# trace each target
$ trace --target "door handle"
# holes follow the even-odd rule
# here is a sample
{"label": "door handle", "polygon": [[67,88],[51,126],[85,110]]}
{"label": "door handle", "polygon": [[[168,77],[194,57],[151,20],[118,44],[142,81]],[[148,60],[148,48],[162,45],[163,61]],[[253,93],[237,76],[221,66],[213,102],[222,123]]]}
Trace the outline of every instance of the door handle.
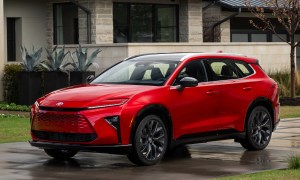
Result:
{"label": "door handle", "polygon": [[210,90],[205,93],[208,95],[213,95],[217,94],[217,91]]}
{"label": "door handle", "polygon": [[252,90],[252,87],[244,87],[243,90],[246,91]]}

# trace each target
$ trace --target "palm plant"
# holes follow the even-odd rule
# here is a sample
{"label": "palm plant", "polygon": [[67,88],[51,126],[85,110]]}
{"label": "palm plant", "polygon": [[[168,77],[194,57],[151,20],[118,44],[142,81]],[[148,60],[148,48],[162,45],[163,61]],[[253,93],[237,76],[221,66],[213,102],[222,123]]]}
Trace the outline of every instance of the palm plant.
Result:
{"label": "palm plant", "polygon": [[96,49],[88,58],[88,48],[82,48],[80,44],[79,46],[74,53],[75,53],[77,58],[77,62],[76,63],[73,57],[74,56],[71,56],[73,61],[74,62],[70,64],[73,66],[74,70],[75,71],[79,71],[83,72],[87,71],[89,67],[93,65],[94,66],[97,68],[100,66],[96,63],[94,61],[97,56],[102,50],[98,49]]}
{"label": "palm plant", "polygon": [[40,64],[40,60],[42,52],[42,48],[36,50],[33,45],[32,52],[33,53],[29,53],[26,47],[21,46],[22,60],[22,68],[26,71],[32,71]]}
{"label": "palm plant", "polygon": [[41,65],[43,67],[49,71],[64,71],[66,66],[70,65],[72,63],[69,63],[63,64],[63,61],[66,56],[66,55],[70,53],[69,51],[65,53],[65,49],[64,47],[59,50],[58,51],[57,46],[55,46],[52,50],[52,51],[47,50],[49,49],[45,49],[47,53],[47,60],[42,62]]}

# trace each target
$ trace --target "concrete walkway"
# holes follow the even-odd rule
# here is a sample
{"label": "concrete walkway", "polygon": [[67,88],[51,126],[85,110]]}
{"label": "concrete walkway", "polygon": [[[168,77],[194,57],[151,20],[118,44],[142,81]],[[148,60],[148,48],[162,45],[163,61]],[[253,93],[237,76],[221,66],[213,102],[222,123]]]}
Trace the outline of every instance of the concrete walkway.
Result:
{"label": "concrete walkway", "polygon": [[296,153],[300,154],[300,119],[287,119],[282,121],[278,129],[273,135],[270,145],[265,150],[253,152],[245,151],[238,143],[234,143],[233,140],[222,141],[191,145],[178,149],[173,154],[165,158],[159,165],[148,167],[137,167],[129,162],[125,156],[80,152],[73,160],[61,162],[54,160],[45,155],[43,151],[32,147],[27,143],[16,143],[0,144],[0,179],[6,180],[9,179],[87,179],[130,179],[134,180],[145,179],[153,180],[166,179],[178,180],[187,179],[207,179],[225,176],[236,175],[246,173],[251,173],[265,170],[287,168],[287,158]]}

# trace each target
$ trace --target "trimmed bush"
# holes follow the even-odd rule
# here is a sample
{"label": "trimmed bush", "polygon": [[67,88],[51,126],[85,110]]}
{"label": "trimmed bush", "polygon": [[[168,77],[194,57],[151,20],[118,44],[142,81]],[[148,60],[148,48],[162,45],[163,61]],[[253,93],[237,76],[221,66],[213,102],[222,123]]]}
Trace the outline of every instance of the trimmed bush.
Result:
{"label": "trimmed bush", "polygon": [[6,64],[4,70],[4,75],[2,80],[3,82],[3,89],[4,89],[3,93],[4,101],[10,103],[17,103],[18,101],[18,91],[17,80],[17,76],[16,74],[21,71],[22,71],[22,66],[19,64]]}

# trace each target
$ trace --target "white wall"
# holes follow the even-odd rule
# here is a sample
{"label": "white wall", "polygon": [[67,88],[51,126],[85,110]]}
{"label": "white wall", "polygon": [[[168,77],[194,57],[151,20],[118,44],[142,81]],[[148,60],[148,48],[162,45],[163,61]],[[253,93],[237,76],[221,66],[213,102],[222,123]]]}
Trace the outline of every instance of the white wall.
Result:
{"label": "white wall", "polygon": [[[20,36],[20,42],[17,42],[17,44],[21,44],[31,49],[33,45],[36,47],[47,47],[46,34],[46,17],[47,11],[46,4],[46,0],[4,0],[4,9],[5,23],[7,17],[21,18],[21,30],[22,34]],[[17,59],[20,60],[20,47],[16,47],[16,51]],[[6,35],[6,27],[5,29],[5,37]],[[6,55],[6,48],[5,53]],[[6,37],[5,40],[6,43]]]}
{"label": "white wall", "polygon": [[[289,54],[290,50],[289,46],[285,43],[135,43],[123,44],[112,44],[86,45],[82,45],[85,47],[89,47],[89,53],[93,52],[97,47],[103,50],[98,56],[96,60],[100,67],[99,69],[91,69],[96,71],[96,74],[98,74],[115,63],[120,61],[129,56],[147,53],[155,53],[178,52],[213,52],[222,51],[225,53],[231,53],[242,54],[251,57],[257,58],[260,64],[266,72],[270,72],[285,71],[289,69],[290,65],[290,61]],[[72,51],[76,50],[74,45],[69,45],[71,46],[66,46],[68,50]],[[68,57],[67,60],[71,60]]]}

